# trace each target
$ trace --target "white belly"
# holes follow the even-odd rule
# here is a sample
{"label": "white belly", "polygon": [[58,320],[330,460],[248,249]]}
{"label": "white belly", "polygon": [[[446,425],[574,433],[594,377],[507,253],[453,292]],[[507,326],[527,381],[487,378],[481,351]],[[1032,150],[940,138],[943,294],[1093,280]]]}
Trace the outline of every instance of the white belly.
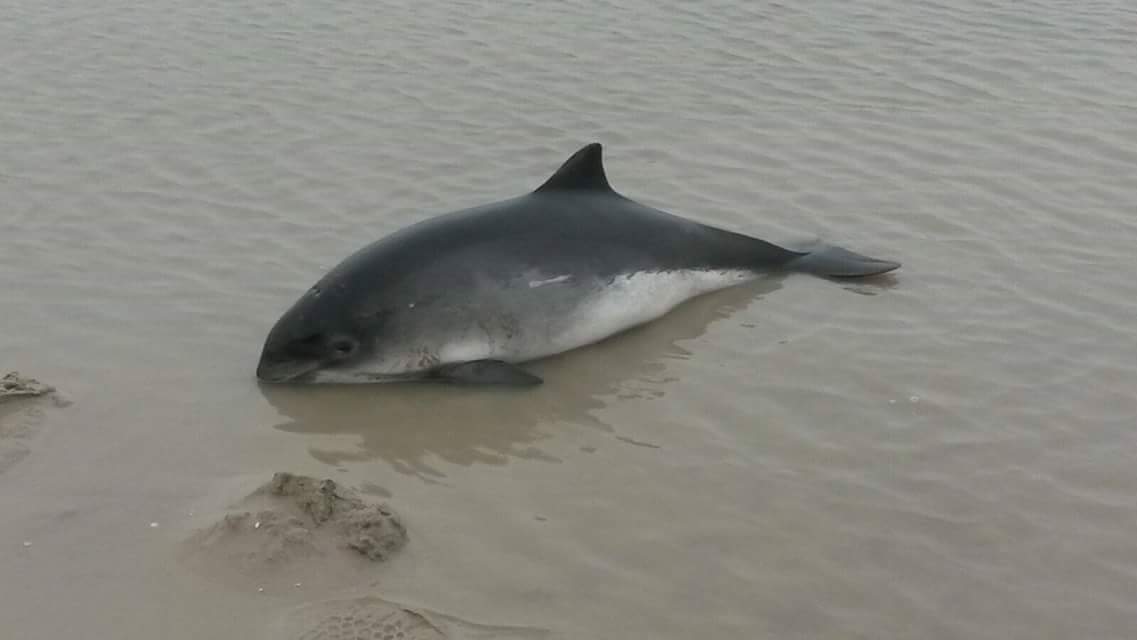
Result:
{"label": "white belly", "polygon": [[696,296],[743,283],[757,278],[755,273],[741,270],[719,271],[697,271],[643,272],[618,277],[609,285],[586,297],[569,316],[557,324],[559,330],[551,334],[549,342],[529,357],[541,357],[569,350],[597,342],[627,329],[658,319],[682,303]]}

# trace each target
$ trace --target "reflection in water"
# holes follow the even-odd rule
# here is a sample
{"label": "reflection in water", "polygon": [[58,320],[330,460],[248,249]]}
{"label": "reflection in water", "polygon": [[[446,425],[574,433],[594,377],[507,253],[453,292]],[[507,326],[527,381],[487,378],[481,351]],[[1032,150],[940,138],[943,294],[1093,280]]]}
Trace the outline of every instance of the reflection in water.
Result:
{"label": "reflection in water", "polygon": [[868,296],[876,296],[880,291],[894,288],[900,282],[893,272],[872,278],[848,282],[844,284],[843,289],[852,293]]}
{"label": "reflection in water", "polygon": [[781,288],[784,276],[775,276],[691,300],[662,319],[597,344],[532,364],[528,367],[547,381],[543,386],[525,390],[459,387],[422,384],[323,386],[299,387],[264,385],[260,387],[267,400],[290,421],[276,427],[289,433],[358,435],[361,440],[356,451],[309,450],[315,458],[330,465],[381,458],[399,471],[433,482],[446,476],[431,464],[431,456],[452,464],[466,466],[476,464],[503,465],[512,457],[560,462],[539,448],[539,442],[550,435],[546,430],[558,422],[580,423],[611,432],[615,431],[596,414],[612,400],[663,394],[662,387],[675,379],[666,375],[666,359],[686,359],[690,354],[678,344],[702,336],[714,322]]}

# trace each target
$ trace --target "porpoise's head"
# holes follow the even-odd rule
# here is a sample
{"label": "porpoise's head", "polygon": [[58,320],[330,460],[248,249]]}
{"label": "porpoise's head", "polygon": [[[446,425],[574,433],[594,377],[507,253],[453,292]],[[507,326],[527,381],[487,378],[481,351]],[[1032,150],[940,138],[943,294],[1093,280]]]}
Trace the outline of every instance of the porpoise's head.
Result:
{"label": "porpoise's head", "polygon": [[258,380],[272,383],[313,381],[317,372],[355,369],[373,356],[377,317],[365,317],[359,311],[357,302],[342,287],[326,287],[317,283],[280,317],[267,336],[256,371]]}

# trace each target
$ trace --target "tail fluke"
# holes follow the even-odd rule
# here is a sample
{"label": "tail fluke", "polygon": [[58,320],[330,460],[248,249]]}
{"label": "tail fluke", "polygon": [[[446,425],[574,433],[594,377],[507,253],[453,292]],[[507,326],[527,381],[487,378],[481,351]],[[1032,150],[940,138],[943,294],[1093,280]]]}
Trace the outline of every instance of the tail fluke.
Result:
{"label": "tail fluke", "polygon": [[867,277],[889,272],[901,267],[900,263],[861,255],[840,247],[822,244],[818,244],[802,250],[805,254],[786,263],[786,269],[809,273],[823,277],[844,278]]}

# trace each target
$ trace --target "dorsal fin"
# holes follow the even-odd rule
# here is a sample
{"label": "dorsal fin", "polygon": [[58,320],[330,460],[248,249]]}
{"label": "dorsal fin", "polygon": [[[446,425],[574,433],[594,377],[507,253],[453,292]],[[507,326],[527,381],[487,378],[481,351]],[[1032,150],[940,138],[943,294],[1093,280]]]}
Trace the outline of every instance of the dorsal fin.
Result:
{"label": "dorsal fin", "polygon": [[558,170],[535,191],[566,190],[583,190],[612,191],[604,170],[602,159],[602,144],[594,142],[583,147],[566,160]]}

